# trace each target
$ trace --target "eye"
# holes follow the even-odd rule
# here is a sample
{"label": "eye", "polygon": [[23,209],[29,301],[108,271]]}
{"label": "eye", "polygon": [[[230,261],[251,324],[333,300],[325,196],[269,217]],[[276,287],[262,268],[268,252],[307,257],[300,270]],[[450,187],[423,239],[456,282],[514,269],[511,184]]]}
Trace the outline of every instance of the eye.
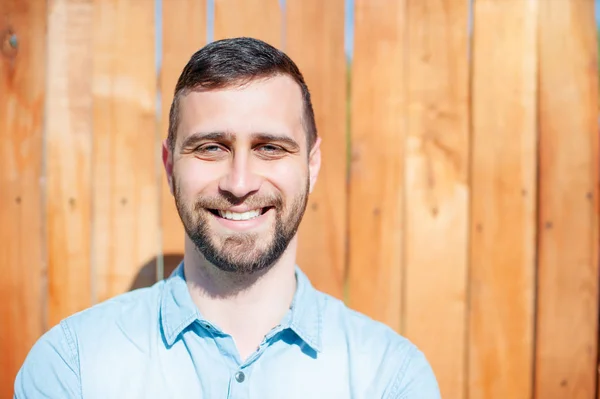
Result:
{"label": "eye", "polygon": [[279,153],[285,151],[281,147],[271,144],[266,144],[258,146],[258,150],[265,153],[270,154],[274,154]]}
{"label": "eye", "polygon": [[193,151],[194,156],[200,159],[209,160],[220,160],[227,156],[228,152],[228,148],[222,144],[216,143],[206,143],[196,147]]}
{"label": "eye", "polygon": [[214,144],[207,144],[197,147],[196,151],[198,152],[209,153],[216,153],[222,151],[223,149],[220,145]]}

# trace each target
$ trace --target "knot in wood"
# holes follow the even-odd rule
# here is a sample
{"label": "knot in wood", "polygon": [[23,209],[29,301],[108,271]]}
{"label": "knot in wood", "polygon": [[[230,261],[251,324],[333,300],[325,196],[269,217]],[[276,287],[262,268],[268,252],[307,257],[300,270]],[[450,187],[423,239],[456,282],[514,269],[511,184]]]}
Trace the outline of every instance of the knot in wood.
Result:
{"label": "knot in wood", "polygon": [[18,44],[18,38],[15,32],[10,29],[7,29],[2,32],[1,37],[0,51],[1,51],[3,55],[7,57],[12,58],[16,56],[18,51]]}

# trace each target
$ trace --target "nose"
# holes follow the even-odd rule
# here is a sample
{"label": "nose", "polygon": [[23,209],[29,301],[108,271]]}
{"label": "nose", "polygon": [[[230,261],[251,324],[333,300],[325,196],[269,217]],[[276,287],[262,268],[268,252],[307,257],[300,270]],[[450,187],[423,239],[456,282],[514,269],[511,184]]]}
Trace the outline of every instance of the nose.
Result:
{"label": "nose", "polygon": [[229,169],[219,182],[219,189],[230,194],[235,197],[241,199],[258,191],[263,181],[262,177],[253,171],[251,161],[245,154],[236,154],[232,159]]}

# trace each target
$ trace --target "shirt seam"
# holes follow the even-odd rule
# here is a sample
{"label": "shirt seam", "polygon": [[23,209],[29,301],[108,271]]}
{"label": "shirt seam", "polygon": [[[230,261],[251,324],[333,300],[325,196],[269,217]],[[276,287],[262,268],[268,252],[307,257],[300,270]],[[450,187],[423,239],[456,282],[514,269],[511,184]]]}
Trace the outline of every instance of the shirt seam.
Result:
{"label": "shirt seam", "polygon": [[322,344],[323,340],[322,336],[324,327],[323,326],[323,317],[325,312],[325,308],[327,304],[327,297],[321,298],[323,297],[316,297],[317,305],[318,318],[317,316],[318,323],[317,332],[317,337],[316,337],[318,349],[322,351],[323,349]]}
{"label": "shirt seam", "polygon": [[408,368],[411,362],[416,349],[415,347],[411,347],[410,351],[407,354],[408,360],[404,362],[398,371],[395,375],[390,386],[389,394],[384,397],[384,399],[401,399],[403,397],[397,396],[401,391],[401,387],[403,380],[403,375]]}
{"label": "shirt seam", "polygon": [[83,393],[81,379],[81,374],[79,358],[78,353],[73,336],[65,320],[60,323],[64,335],[68,345],[71,352],[71,360],[76,367],[77,371],[77,380],[79,385],[79,389],[80,397],[83,398]]}

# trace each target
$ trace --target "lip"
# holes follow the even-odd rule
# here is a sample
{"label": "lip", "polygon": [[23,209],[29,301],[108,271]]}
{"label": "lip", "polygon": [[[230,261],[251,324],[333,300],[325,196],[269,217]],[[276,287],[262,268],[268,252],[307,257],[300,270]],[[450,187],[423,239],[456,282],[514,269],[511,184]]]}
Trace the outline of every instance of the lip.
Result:
{"label": "lip", "polygon": [[[223,218],[210,212],[209,212],[212,217],[221,225],[229,230],[235,230],[233,231],[243,232],[255,229],[265,223],[269,218],[271,213],[274,212],[274,208],[271,207],[265,212],[259,216],[249,220],[231,220]],[[232,208],[231,211],[235,211]]]}

